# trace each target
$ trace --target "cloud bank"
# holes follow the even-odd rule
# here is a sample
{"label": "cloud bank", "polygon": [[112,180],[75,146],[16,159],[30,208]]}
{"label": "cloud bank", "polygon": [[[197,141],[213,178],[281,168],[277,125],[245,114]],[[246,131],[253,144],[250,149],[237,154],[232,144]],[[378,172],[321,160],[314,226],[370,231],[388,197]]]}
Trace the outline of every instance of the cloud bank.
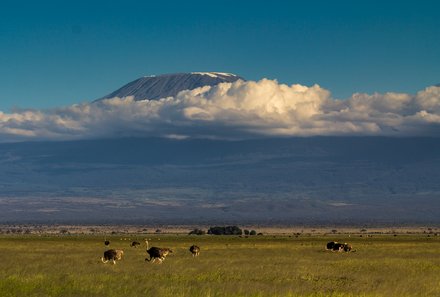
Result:
{"label": "cloud bank", "polygon": [[238,81],[231,83],[223,83],[212,87],[208,86],[181,92],[176,96],[157,100],[136,101],[131,97],[109,99],[97,102],[78,104],[67,107],[48,110],[17,110],[10,113],[0,112],[0,142],[8,142],[30,140],[67,140],[109,137],[126,137],[130,136],[143,137],[153,136],[179,139],[192,138],[237,139],[268,136],[321,136],[336,135],[341,136],[364,135],[387,136],[440,136],[440,87],[432,86],[420,91],[414,95],[402,93],[368,94],[356,93],[346,100],[338,100],[331,97],[331,93],[318,85],[309,87],[296,84],[289,86],[273,80],[263,79],[259,81]]}

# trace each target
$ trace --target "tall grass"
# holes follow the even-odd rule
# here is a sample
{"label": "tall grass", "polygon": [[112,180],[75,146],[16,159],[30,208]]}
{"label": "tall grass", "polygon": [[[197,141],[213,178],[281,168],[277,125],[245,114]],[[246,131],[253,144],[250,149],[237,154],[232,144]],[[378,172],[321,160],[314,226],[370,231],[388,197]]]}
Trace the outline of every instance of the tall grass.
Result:
{"label": "tall grass", "polygon": [[[153,264],[145,261],[145,248],[129,248],[130,241],[115,236],[110,239],[110,248],[122,248],[125,252],[124,259],[115,265],[104,264],[99,260],[105,248],[102,236],[56,236],[38,237],[30,236],[0,236],[0,249],[2,253],[0,276],[0,296],[213,296],[440,296],[440,239],[420,236],[410,236],[363,238],[302,237],[297,238],[262,236],[243,238],[224,236],[151,236],[151,245],[170,248],[175,251],[161,264]],[[325,243],[332,239],[351,242],[357,251],[352,253],[332,253],[324,250]],[[193,258],[188,249],[194,242],[202,247],[201,256]]]}

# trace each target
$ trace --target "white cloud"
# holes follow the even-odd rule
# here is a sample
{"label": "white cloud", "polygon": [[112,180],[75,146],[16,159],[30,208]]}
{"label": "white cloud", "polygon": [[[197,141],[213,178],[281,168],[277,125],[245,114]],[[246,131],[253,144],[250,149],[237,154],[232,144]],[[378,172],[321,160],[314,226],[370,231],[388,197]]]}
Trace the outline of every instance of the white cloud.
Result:
{"label": "white cloud", "polygon": [[57,140],[128,136],[155,136],[182,139],[194,137],[232,139],[260,136],[302,136],[325,135],[383,135],[412,136],[421,135],[440,136],[440,87],[429,87],[413,95],[401,93],[369,94],[355,93],[347,100],[337,100],[332,98],[330,92],[317,85],[309,87],[295,84],[290,86],[272,80],[265,79],[258,81],[237,81],[233,83],[223,83],[213,87],[208,86],[188,91],[182,91],[177,96],[155,100],[134,101],[132,97],[107,99],[99,102],[79,104],[67,107],[49,110],[18,110],[11,113],[0,112],[0,142],[44,139]]}

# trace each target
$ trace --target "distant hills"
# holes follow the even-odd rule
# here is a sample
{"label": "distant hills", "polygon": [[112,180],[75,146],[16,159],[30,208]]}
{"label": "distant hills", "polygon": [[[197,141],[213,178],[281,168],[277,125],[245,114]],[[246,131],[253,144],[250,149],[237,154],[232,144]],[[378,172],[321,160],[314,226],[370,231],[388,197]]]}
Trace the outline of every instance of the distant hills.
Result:
{"label": "distant hills", "polygon": [[194,72],[190,73],[185,73],[167,74],[155,76],[148,76],[137,79],[125,85],[113,92],[97,100],[106,99],[116,97],[124,97],[133,96],[135,100],[144,100],[146,99],[153,100],[177,95],[180,91],[187,90],[191,90],[199,87],[216,85],[223,82],[233,82],[239,79],[244,79],[239,76],[230,73],[210,72]]}
{"label": "distant hills", "polygon": [[343,224],[347,225],[410,224],[440,224],[440,138],[337,137],[311,137],[307,138],[271,138],[237,141],[201,140],[176,140],[156,138],[127,138],[62,142],[45,142],[0,144],[0,223],[14,222],[126,223],[200,224],[223,223],[258,224]]}

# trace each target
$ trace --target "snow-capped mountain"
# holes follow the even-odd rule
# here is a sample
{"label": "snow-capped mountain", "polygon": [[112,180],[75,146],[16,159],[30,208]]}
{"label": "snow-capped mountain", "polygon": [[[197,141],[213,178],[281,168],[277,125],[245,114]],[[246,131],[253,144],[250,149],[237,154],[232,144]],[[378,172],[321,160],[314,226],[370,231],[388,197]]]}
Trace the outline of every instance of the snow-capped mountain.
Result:
{"label": "snow-capped mountain", "polygon": [[214,72],[193,72],[189,73],[185,73],[167,74],[155,76],[146,76],[135,80],[123,86],[117,90],[97,100],[106,99],[116,97],[121,97],[134,96],[134,100],[143,100],[147,99],[151,100],[174,96],[181,91],[186,90],[190,90],[207,85],[211,86],[226,82],[233,82],[240,79],[243,80],[240,76],[228,73]]}

